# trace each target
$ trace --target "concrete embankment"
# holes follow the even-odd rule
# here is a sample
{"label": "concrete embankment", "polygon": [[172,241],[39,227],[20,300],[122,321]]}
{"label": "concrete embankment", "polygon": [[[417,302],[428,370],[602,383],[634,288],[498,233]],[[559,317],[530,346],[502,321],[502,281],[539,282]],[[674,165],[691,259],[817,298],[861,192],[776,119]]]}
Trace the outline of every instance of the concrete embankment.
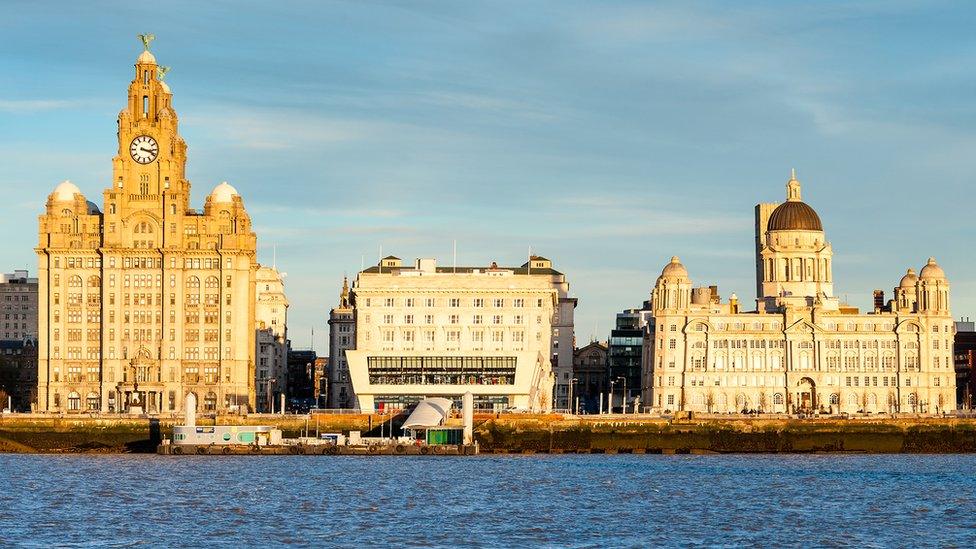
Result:
{"label": "concrete embankment", "polygon": [[[829,419],[815,420],[713,418],[669,422],[663,419],[602,416],[522,415],[476,415],[475,439],[483,453],[738,453],[744,452],[783,453],[821,452],[926,453],[976,452],[976,420],[944,418]],[[171,436],[173,426],[182,423],[182,417],[150,419],[110,417],[14,415],[0,417],[0,452],[43,453],[95,453],[154,452],[161,438]],[[285,437],[297,437],[307,429],[309,434],[357,430],[368,436],[390,433],[390,416],[359,414],[317,414],[313,416],[273,416],[265,415],[204,417],[198,419],[198,425],[272,425],[282,429]],[[399,424],[406,416],[399,416],[392,423]]]}
{"label": "concrete embankment", "polygon": [[[183,416],[152,418],[120,417],[95,417],[76,415],[59,416],[17,414],[0,416],[0,453],[153,453],[162,439],[171,436],[173,426],[184,423]],[[272,425],[282,430],[285,437],[298,437],[306,428],[313,437],[315,432],[344,432],[355,430],[367,432],[378,427],[391,416],[360,414],[297,416],[266,415],[197,417],[197,425]]]}

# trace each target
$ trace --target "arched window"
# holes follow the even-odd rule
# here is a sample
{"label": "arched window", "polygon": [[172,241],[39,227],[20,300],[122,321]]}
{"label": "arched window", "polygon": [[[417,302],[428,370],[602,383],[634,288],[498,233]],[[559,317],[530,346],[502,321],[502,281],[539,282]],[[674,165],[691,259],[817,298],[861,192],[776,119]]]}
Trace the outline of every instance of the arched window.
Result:
{"label": "arched window", "polygon": [[219,287],[219,278],[212,276],[206,278],[205,285],[206,288],[210,289]]}
{"label": "arched window", "polygon": [[77,288],[81,288],[83,285],[82,279],[79,275],[74,275],[69,278],[68,283],[69,287]]}
{"label": "arched window", "polygon": [[100,277],[94,275],[89,277],[88,282],[88,286],[91,288],[96,288],[100,287]]}
{"label": "arched window", "polygon": [[198,277],[194,276],[187,277],[186,287],[192,289],[200,289],[200,281]]}
{"label": "arched window", "polygon": [[204,400],[204,411],[216,411],[217,399],[216,394],[211,391],[206,396]]}
{"label": "arched window", "polygon": [[740,393],[736,397],[736,411],[740,411],[743,410],[748,409],[749,405],[749,400],[745,395]]}
{"label": "arched window", "polygon": [[76,392],[71,392],[68,397],[68,411],[80,411],[81,407],[81,399],[80,395]]}
{"label": "arched window", "polygon": [[100,408],[100,399],[98,394],[94,392],[90,392],[87,397],[87,409],[91,411],[98,411]]}
{"label": "arched window", "polygon": [[839,405],[840,398],[839,394],[835,393],[830,395],[829,399],[829,403],[832,405]]}
{"label": "arched window", "polygon": [[856,407],[858,403],[858,398],[856,394],[854,393],[850,393],[848,397],[848,405],[854,407]]}
{"label": "arched window", "polygon": [[784,403],[784,399],[783,394],[779,393],[775,393],[773,396],[773,401],[774,405],[783,405]]}

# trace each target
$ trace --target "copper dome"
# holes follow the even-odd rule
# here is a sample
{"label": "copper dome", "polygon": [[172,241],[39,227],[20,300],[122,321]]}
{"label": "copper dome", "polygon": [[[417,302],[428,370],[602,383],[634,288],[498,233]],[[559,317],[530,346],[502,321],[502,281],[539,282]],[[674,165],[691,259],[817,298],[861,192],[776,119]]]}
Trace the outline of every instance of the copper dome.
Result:
{"label": "copper dome", "polygon": [[788,200],[776,208],[770,216],[768,221],[767,230],[771,231],[784,230],[796,230],[823,231],[821,220],[813,208],[803,202],[796,200]]}

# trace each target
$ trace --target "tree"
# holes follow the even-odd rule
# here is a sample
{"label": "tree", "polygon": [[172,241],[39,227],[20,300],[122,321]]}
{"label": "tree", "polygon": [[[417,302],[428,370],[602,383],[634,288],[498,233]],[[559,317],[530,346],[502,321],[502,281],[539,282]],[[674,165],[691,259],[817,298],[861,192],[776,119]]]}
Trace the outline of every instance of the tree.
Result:
{"label": "tree", "polygon": [[714,397],[713,391],[709,391],[707,395],[706,396],[706,405],[708,413],[711,413],[715,402]]}

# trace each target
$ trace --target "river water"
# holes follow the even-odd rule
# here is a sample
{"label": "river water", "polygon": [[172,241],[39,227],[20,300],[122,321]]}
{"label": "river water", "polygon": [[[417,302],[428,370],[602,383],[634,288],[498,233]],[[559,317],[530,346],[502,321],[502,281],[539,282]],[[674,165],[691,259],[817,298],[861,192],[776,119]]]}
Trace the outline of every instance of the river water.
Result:
{"label": "river water", "polygon": [[0,455],[0,546],[138,546],[249,546],[262,545],[367,546],[601,547],[700,546],[976,546],[976,455],[747,455],[725,456],[593,455],[434,457],[235,456],[174,458],[149,455]]}

